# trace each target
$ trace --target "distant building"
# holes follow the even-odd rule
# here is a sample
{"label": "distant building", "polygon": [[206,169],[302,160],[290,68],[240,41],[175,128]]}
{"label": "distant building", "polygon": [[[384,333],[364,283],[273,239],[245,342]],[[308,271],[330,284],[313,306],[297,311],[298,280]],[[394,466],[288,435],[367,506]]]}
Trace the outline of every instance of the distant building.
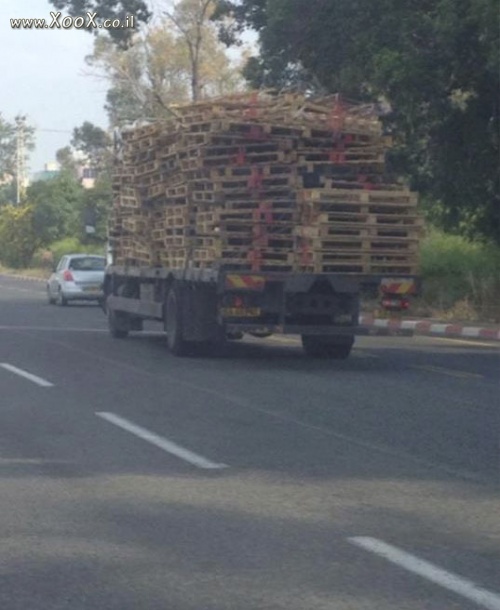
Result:
{"label": "distant building", "polygon": [[46,181],[54,178],[58,176],[60,172],[59,165],[54,162],[49,162],[44,165],[44,170],[39,172],[32,174],[30,182],[32,183],[38,181]]}
{"label": "distant building", "polygon": [[97,176],[97,170],[94,168],[86,166],[78,166],[78,172],[79,178],[83,187],[88,189],[94,187]]}
{"label": "distant building", "polygon": [[[88,166],[85,160],[81,159],[76,159],[76,168],[77,178],[85,189],[94,188],[97,176],[97,169]],[[49,162],[44,165],[44,170],[33,174],[30,181],[31,183],[37,181],[46,181],[56,177],[60,174],[60,165],[55,162]]]}

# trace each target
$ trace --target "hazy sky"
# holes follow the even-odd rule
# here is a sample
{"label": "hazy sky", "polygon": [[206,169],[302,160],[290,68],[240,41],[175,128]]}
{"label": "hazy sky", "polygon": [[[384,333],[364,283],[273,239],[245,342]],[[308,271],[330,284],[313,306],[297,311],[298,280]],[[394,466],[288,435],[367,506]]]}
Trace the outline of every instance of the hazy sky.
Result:
{"label": "hazy sky", "polygon": [[[36,137],[36,149],[31,155],[29,162],[30,172],[40,171],[46,162],[54,161],[56,150],[70,143],[72,129],[87,120],[104,128],[108,125],[104,106],[107,83],[84,74],[87,69],[83,58],[92,52],[93,36],[86,32],[75,30],[12,30],[10,24],[10,18],[44,18],[51,22],[50,13],[56,9],[46,0],[0,0],[0,70],[1,78],[0,101],[0,113],[5,120],[12,122],[18,113],[27,115],[27,122],[37,128]],[[69,133],[53,133],[41,130],[61,130]]]}

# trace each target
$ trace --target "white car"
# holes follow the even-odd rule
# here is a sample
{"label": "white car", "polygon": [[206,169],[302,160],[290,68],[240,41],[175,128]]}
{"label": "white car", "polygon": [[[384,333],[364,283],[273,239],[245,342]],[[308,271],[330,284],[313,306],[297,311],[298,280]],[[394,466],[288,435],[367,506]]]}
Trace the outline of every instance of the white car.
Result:
{"label": "white car", "polygon": [[67,254],[61,258],[54,272],[47,282],[47,297],[50,304],[56,303],[63,306],[67,305],[69,301],[80,300],[99,302],[103,296],[103,285],[106,262],[106,257],[90,254]]}

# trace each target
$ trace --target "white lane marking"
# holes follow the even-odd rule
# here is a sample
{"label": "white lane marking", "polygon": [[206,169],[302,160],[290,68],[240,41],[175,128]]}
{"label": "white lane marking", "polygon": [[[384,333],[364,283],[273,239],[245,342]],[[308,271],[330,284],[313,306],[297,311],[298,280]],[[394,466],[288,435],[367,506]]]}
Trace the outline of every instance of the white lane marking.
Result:
{"label": "white lane marking", "polygon": [[489,610],[500,610],[500,595],[478,586],[470,580],[464,578],[442,569],[437,566],[375,538],[365,537],[353,537],[348,539],[353,544],[372,552],[405,569],[468,599]]}
{"label": "white lane marking", "polygon": [[9,371],[27,379],[40,386],[45,387],[51,387],[54,385],[46,380],[14,366],[7,363],[0,363],[1,367]]}
{"label": "white lane marking", "polygon": [[127,420],[112,413],[106,412],[96,412],[97,416],[137,436],[142,439],[191,464],[203,469],[220,469],[229,467],[225,464],[219,463],[215,463],[170,441],[147,430]]}
{"label": "white lane marking", "polygon": [[35,331],[58,332],[81,332],[104,333],[109,333],[109,330],[104,328],[102,329],[85,328],[65,327],[54,327],[32,326],[0,326],[0,330],[21,331]]}
{"label": "white lane marking", "polygon": [[474,346],[483,347],[494,348],[499,349],[499,344],[494,341],[488,342],[490,343],[471,340],[468,340],[456,338],[452,338],[438,337],[439,341],[445,341],[450,342],[453,344],[458,344],[471,347],[476,347]]}
{"label": "white lane marking", "polygon": [[469,372],[450,369],[443,367],[436,366],[430,365],[412,365],[411,369],[412,368],[429,372],[432,372],[460,378],[483,379],[484,377],[483,375]]}
{"label": "white lane marking", "polygon": [[[166,381],[204,393],[214,396],[221,400],[235,405],[242,408],[261,413],[288,424],[293,424],[306,429],[318,432],[362,448],[385,455],[389,455],[401,460],[408,460],[420,466],[440,471],[457,478],[471,481],[485,485],[491,485],[491,481],[488,477],[475,473],[454,468],[404,451],[362,440],[356,437],[336,432],[330,428],[308,423],[282,413],[273,411],[254,405],[248,400],[238,395],[219,391],[215,389],[206,387],[193,382],[181,379],[178,375],[170,375],[164,372],[160,375],[123,361],[101,355],[91,350],[78,347],[71,343],[67,343],[48,338],[45,341],[73,351],[83,355],[140,376],[145,376],[158,382]],[[475,408],[475,403],[464,402],[464,404],[472,404]]]}

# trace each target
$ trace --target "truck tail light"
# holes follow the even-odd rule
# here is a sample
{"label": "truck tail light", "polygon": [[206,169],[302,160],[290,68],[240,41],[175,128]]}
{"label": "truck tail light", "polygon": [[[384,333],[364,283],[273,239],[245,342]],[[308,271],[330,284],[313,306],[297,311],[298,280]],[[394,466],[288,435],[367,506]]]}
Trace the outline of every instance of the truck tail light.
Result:
{"label": "truck tail light", "polygon": [[387,310],[392,311],[396,311],[407,310],[410,305],[409,299],[394,295],[392,296],[387,296],[382,299],[382,307]]}

